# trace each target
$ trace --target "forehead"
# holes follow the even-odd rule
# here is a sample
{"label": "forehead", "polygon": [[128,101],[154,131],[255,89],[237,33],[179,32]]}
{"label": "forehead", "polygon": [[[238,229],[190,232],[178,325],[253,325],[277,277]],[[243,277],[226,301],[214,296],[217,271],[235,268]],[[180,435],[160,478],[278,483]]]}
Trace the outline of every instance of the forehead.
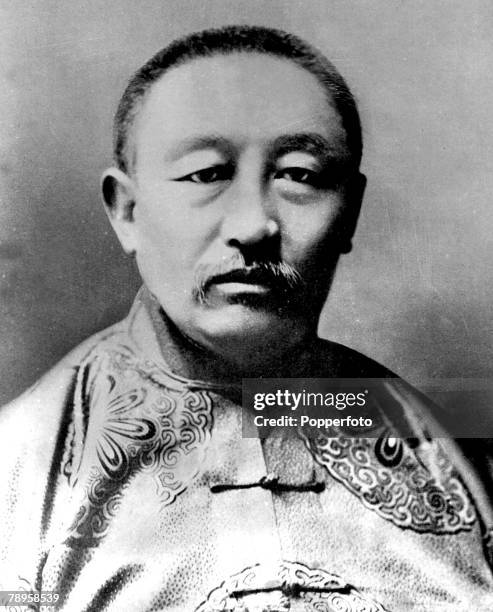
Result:
{"label": "forehead", "polygon": [[324,137],[332,148],[345,152],[345,131],[339,114],[331,102],[326,91],[313,74],[289,60],[258,53],[234,53],[204,58],[198,58],[170,70],[151,86],[134,126],[134,135],[137,158],[149,148],[178,146],[181,141],[214,135],[240,146],[252,143],[262,145],[282,136],[306,132],[317,133]]}

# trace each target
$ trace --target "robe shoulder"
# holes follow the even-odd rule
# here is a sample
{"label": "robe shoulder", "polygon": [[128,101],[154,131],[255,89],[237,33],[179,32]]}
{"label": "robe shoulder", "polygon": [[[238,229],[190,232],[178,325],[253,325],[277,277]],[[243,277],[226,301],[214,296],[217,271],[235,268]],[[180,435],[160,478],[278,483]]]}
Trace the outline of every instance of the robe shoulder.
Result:
{"label": "robe shoulder", "polygon": [[347,346],[325,339],[319,338],[315,349],[317,361],[320,367],[320,371],[330,373],[332,376],[362,378],[397,378],[398,376],[383,365],[363,354]]}
{"label": "robe shoulder", "polygon": [[26,445],[32,449],[32,443],[46,445],[49,441],[53,442],[60,425],[63,420],[67,405],[71,403],[73,391],[80,365],[88,355],[103,343],[123,334],[121,322],[95,334],[77,346],[42,376],[30,387],[19,396],[0,408],[0,440],[8,442],[9,448],[13,445],[19,449]]}

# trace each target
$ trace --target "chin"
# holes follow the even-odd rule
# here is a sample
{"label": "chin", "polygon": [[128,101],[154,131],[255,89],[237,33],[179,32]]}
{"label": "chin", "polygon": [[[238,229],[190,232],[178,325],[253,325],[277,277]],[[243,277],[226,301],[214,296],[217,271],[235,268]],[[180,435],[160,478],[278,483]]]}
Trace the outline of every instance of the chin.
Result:
{"label": "chin", "polygon": [[306,334],[306,323],[294,316],[280,316],[277,312],[270,310],[254,309],[245,305],[235,304],[216,309],[202,310],[194,322],[193,329],[201,336],[194,338],[212,350],[223,349],[236,350],[241,352],[246,349],[258,348],[260,350],[268,344],[272,347],[273,343],[281,347],[287,343],[291,344],[300,341]]}

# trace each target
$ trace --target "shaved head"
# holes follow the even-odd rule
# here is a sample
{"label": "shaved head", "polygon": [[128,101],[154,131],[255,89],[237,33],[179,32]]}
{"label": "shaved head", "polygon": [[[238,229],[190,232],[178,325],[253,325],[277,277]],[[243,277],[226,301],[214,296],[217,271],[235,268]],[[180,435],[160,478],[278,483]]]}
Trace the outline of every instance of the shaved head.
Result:
{"label": "shaved head", "polygon": [[117,168],[130,175],[134,168],[134,152],[131,143],[135,120],[152,85],[171,69],[187,63],[195,59],[235,53],[261,53],[291,61],[313,74],[325,90],[329,102],[340,114],[352,163],[355,168],[359,168],[362,152],[362,140],[360,120],[355,100],[342,76],[327,58],[316,49],[301,39],[291,34],[276,29],[248,26],[228,26],[223,28],[206,30],[178,39],[159,51],[136,72],[129,82],[120,101],[114,123],[114,157]]}

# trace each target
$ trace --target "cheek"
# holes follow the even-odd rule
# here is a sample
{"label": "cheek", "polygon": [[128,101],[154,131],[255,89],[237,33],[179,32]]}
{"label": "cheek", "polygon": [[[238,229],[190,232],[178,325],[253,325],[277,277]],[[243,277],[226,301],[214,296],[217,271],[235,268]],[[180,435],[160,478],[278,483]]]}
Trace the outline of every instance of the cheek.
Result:
{"label": "cheek", "polygon": [[135,221],[138,234],[138,241],[141,253],[147,257],[154,257],[167,267],[178,266],[184,269],[193,266],[207,242],[207,229],[205,224],[199,220],[200,215],[190,214],[186,207],[181,206],[178,212],[175,199],[161,197],[150,200],[143,200],[136,206]]}
{"label": "cheek", "polygon": [[290,214],[284,216],[282,241],[283,245],[283,257],[292,262],[302,266],[314,264],[321,256],[325,256],[331,251],[336,251],[337,233],[342,207],[340,200],[334,201],[325,201],[315,206],[300,207]]}

